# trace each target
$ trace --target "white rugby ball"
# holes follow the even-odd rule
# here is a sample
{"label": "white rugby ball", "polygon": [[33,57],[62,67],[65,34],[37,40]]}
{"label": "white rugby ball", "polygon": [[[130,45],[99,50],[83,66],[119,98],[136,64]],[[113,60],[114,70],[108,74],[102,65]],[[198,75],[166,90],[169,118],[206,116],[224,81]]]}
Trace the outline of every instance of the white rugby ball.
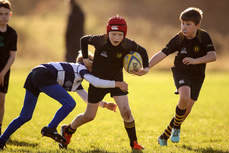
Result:
{"label": "white rugby ball", "polygon": [[142,68],[142,60],[141,55],[137,52],[132,51],[132,52],[129,53],[125,55],[125,56],[123,60],[123,66],[125,70],[129,73],[132,73],[132,71],[137,71]]}

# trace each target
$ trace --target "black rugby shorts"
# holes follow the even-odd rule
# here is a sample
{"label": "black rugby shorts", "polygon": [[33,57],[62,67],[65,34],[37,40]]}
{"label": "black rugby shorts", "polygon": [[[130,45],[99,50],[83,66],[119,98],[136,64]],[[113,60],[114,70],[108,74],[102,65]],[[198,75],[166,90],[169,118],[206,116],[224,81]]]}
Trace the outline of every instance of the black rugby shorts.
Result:
{"label": "black rugby shorts", "polygon": [[127,95],[128,93],[129,92],[124,92],[119,88],[97,88],[90,84],[88,91],[88,102],[93,103],[97,103],[103,100],[103,99],[107,93],[111,93],[110,94],[111,97],[116,96]]}
{"label": "black rugby shorts", "polygon": [[36,68],[31,71],[27,77],[26,82],[25,80],[24,88],[28,90],[36,96],[38,96],[40,92],[39,87],[42,87],[51,85],[58,84],[55,78],[47,69],[43,68]]}
{"label": "black rugby shorts", "polygon": [[182,71],[178,70],[177,70],[174,68],[172,68],[173,76],[175,85],[177,89],[177,90],[182,86],[189,86],[191,89],[191,99],[195,100],[196,101],[197,101],[203,82],[202,80],[197,80],[192,77],[186,73]]}

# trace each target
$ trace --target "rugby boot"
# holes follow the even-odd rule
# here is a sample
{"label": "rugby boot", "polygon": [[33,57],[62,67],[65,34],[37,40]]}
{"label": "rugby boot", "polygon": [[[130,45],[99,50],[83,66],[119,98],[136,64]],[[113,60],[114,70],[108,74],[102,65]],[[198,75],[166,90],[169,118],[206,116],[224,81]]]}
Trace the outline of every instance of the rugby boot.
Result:
{"label": "rugby boot", "polygon": [[57,142],[62,143],[66,143],[67,141],[64,137],[59,134],[55,128],[50,128],[46,126],[42,128],[41,133],[43,136],[49,137],[56,141]]}

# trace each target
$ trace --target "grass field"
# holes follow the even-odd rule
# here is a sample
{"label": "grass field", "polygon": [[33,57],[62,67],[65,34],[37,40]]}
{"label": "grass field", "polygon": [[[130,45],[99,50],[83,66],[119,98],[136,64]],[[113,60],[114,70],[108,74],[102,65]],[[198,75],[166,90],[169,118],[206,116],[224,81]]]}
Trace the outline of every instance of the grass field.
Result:
{"label": "grass field", "polygon": [[[200,95],[199,100],[195,105],[191,114],[184,123],[182,127],[180,143],[174,144],[168,141],[168,147],[160,147],[157,143],[157,139],[166,127],[174,113],[178,98],[174,93],[175,89],[173,82],[172,76],[170,72],[161,72],[153,71],[147,75],[142,77],[132,76],[125,73],[125,79],[129,85],[129,100],[136,123],[136,127],[139,143],[146,148],[143,152],[151,152],[197,152],[210,153],[208,152],[224,153],[229,152],[229,105],[228,101],[229,85],[229,72],[207,72],[207,76]],[[59,150],[57,143],[47,137],[42,137],[40,133],[41,128],[49,123],[57,109],[61,106],[56,101],[43,94],[41,94],[36,108],[32,120],[24,125],[12,135],[3,152],[76,152],[85,153],[90,152],[94,153],[99,152],[103,153],[118,152],[131,152],[129,145],[129,141],[119,111],[116,113],[100,108],[95,120],[79,128],[73,136],[70,144],[68,150]],[[3,128],[4,130],[12,120],[19,115],[23,102],[25,90],[23,88],[23,84],[28,72],[29,71],[20,69],[12,71],[11,79],[6,101],[6,107]],[[76,107],[64,121],[59,125],[58,131],[61,125],[70,123],[77,114],[84,112],[86,105],[76,93],[71,93],[77,103]],[[113,102],[113,100],[107,95],[104,100]],[[89,85],[85,82],[83,82],[86,88]]]}

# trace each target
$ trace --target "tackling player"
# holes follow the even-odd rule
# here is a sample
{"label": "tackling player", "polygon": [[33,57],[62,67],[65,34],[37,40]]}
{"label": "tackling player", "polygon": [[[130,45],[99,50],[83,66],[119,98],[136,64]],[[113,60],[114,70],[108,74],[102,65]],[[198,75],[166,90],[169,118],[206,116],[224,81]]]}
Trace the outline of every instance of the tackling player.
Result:
{"label": "tackling player", "polygon": [[[124,91],[128,91],[128,86],[125,82],[121,81],[114,81],[101,79],[92,75],[87,67],[82,63],[53,62],[46,64],[42,64],[34,68],[29,74],[25,82],[24,88],[27,90],[25,95],[23,107],[19,116],[12,121],[4,132],[0,137],[0,149],[4,147],[6,142],[13,133],[25,123],[32,119],[32,117],[40,92],[42,92],[51,97],[59,102],[62,106],[56,113],[49,125],[42,128],[41,132],[43,136],[46,136],[51,138],[58,142],[64,143],[67,140],[59,134],[56,129],[58,125],[74,108],[76,104],[75,100],[73,99],[67,91],[77,92],[83,100],[87,101],[87,92],[82,88],[81,83],[84,79],[91,83],[96,87],[101,88],[113,88],[117,87]],[[100,102],[100,105],[109,109],[115,111],[116,105],[112,103]],[[81,56],[77,61],[83,61]],[[89,56],[89,59],[92,60],[93,56]]]}

